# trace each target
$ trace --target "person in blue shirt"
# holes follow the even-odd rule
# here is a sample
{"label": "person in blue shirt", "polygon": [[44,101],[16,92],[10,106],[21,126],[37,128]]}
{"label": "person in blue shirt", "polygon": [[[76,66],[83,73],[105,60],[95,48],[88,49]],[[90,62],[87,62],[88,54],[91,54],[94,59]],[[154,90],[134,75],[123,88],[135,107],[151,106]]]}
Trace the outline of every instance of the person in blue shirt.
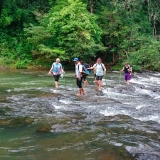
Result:
{"label": "person in blue shirt", "polygon": [[55,82],[55,87],[58,88],[59,87],[58,84],[59,78],[62,73],[65,73],[62,67],[62,63],[61,65],[60,60],[58,57],[56,60],[57,61],[53,63],[51,68],[48,74],[53,74],[53,75]]}

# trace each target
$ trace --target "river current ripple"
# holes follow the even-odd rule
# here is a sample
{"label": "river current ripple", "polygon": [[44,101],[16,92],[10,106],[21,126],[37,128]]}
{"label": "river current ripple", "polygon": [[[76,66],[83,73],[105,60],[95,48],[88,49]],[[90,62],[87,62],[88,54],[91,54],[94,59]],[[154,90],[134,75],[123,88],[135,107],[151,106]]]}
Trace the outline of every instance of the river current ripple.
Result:
{"label": "river current ripple", "polygon": [[44,71],[30,71],[20,70],[13,72],[6,71],[0,73],[0,130],[1,134],[0,141],[0,159],[4,160],[8,158],[15,159],[40,159],[57,160],[61,159],[68,160],[117,160],[160,160],[160,74],[151,72],[139,73],[135,73],[129,86],[125,85],[122,75],[118,72],[110,72],[103,78],[103,87],[101,92],[96,90],[92,75],[88,77],[89,84],[85,89],[86,95],[78,98],[75,94],[78,90],[75,84],[75,80],[71,72],[67,73],[64,78],[60,78],[60,88],[56,90],[53,86],[53,78]]}

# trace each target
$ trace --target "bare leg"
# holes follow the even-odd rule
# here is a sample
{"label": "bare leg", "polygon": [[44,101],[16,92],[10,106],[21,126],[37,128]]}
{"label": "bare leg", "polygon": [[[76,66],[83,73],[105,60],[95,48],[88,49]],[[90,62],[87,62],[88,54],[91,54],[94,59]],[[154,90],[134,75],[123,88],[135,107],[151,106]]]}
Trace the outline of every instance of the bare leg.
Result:
{"label": "bare leg", "polygon": [[88,81],[86,79],[84,82],[84,86],[87,86],[88,85]]}
{"label": "bare leg", "polygon": [[84,95],[84,89],[83,88],[79,88],[79,94],[78,92],[77,96],[81,96]]}
{"label": "bare leg", "polygon": [[129,80],[128,81],[127,79],[126,84],[129,85]]}
{"label": "bare leg", "polygon": [[99,85],[99,84],[97,80],[96,79],[95,83],[98,87]]}
{"label": "bare leg", "polygon": [[81,96],[81,88],[79,88],[79,93],[75,94],[78,96]]}
{"label": "bare leg", "polygon": [[99,90],[99,84],[97,80],[96,79],[95,83],[97,86]]}
{"label": "bare leg", "polygon": [[58,81],[55,81],[55,87],[58,88]]}
{"label": "bare leg", "polygon": [[99,80],[99,90],[101,90],[102,84],[102,80]]}
{"label": "bare leg", "polygon": [[96,77],[95,75],[93,83],[97,82],[96,81]]}
{"label": "bare leg", "polygon": [[98,90],[101,90],[102,85],[102,81],[100,79],[98,82]]}
{"label": "bare leg", "polygon": [[82,87],[82,95],[85,95],[85,91]]}

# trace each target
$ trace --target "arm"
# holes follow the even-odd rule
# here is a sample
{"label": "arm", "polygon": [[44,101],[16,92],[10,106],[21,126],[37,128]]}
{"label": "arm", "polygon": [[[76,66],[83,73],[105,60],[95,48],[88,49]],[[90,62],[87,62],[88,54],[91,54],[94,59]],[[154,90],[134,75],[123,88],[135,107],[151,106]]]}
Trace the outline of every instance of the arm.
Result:
{"label": "arm", "polygon": [[51,68],[48,73],[48,74],[52,74],[53,69],[53,67],[54,69],[53,64]]}
{"label": "arm", "polygon": [[91,68],[86,68],[89,70],[94,69],[94,67],[89,67]]}
{"label": "arm", "polygon": [[104,64],[102,63],[101,62],[101,66],[103,70],[104,74],[106,74],[106,68]]}
{"label": "arm", "polygon": [[96,65],[91,66],[93,67],[86,68],[89,69],[95,69],[96,67]]}
{"label": "arm", "polygon": [[121,71],[120,69],[120,72],[124,71],[124,66]]}
{"label": "arm", "polygon": [[105,65],[103,66],[104,70],[104,74],[106,74],[106,69]]}
{"label": "arm", "polygon": [[130,67],[129,72],[130,70],[130,74],[132,74],[132,67]]}
{"label": "arm", "polygon": [[83,66],[81,65],[79,65],[79,72],[80,76],[79,78],[80,80],[82,76]]}
{"label": "arm", "polygon": [[64,69],[62,69],[62,73],[65,73]]}
{"label": "arm", "polygon": [[61,63],[61,72],[64,73],[66,72],[64,70]]}

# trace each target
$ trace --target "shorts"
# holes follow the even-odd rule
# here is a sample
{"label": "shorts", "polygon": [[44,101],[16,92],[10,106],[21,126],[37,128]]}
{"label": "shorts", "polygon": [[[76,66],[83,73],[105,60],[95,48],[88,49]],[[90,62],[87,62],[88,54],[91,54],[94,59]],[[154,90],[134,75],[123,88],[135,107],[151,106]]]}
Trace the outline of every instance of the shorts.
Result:
{"label": "shorts", "polygon": [[99,81],[97,80],[102,80],[103,76],[96,76],[96,80]]}
{"label": "shorts", "polygon": [[129,73],[125,73],[124,75],[124,79],[127,81],[131,79],[131,74]]}
{"label": "shorts", "polygon": [[60,75],[53,75],[53,76],[56,82],[57,81],[58,83],[60,76]]}
{"label": "shorts", "polygon": [[76,82],[78,87],[81,88],[82,88],[82,76],[80,80],[78,79],[80,78],[76,78]]}
{"label": "shorts", "polygon": [[82,80],[86,81],[87,79],[87,75],[85,74],[86,75],[82,75]]}

